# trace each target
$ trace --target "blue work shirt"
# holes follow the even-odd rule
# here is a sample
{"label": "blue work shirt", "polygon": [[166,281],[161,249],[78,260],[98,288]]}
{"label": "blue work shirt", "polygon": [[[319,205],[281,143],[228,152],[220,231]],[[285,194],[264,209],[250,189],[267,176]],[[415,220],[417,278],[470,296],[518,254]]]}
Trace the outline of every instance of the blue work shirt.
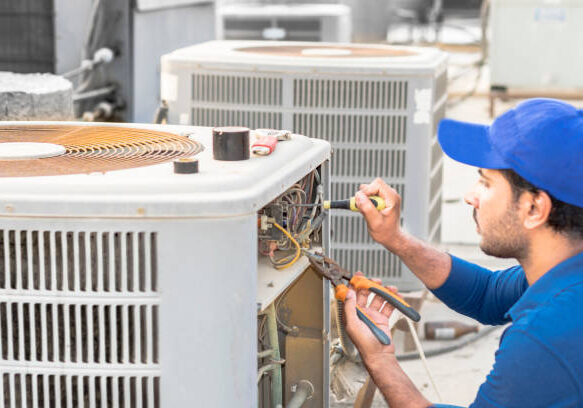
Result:
{"label": "blue work shirt", "polygon": [[583,407],[583,252],[568,259],[551,269],[529,287],[523,269],[519,266],[494,272],[452,256],[452,269],[445,283],[432,292],[453,310],[489,325],[498,325],[513,321],[501,336],[499,349],[495,352],[495,363],[485,382],[480,387],[472,408],[514,408]]}

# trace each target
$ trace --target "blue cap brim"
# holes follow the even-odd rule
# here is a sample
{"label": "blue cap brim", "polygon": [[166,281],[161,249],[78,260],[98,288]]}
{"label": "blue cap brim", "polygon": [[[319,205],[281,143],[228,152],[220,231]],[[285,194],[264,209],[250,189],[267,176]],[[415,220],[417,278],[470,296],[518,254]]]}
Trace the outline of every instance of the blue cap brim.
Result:
{"label": "blue cap brim", "polygon": [[489,126],[464,122],[448,119],[444,119],[439,123],[438,134],[438,140],[444,152],[451,158],[462,163],[482,168],[495,169],[501,169],[510,168],[504,160],[492,147],[489,141]]}

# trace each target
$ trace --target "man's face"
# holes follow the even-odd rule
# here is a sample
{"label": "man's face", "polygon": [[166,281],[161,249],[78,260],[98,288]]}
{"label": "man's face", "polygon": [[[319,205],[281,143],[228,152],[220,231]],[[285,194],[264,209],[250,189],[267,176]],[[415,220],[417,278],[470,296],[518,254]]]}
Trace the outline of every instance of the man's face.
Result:
{"label": "man's face", "polygon": [[520,219],[518,202],[514,200],[510,184],[499,170],[479,169],[480,178],[472,190],[465,195],[465,202],[474,207],[473,216],[477,226],[477,231],[481,236],[480,248],[486,254],[502,258],[513,258],[522,259],[528,255],[528,241],[525,230]]}

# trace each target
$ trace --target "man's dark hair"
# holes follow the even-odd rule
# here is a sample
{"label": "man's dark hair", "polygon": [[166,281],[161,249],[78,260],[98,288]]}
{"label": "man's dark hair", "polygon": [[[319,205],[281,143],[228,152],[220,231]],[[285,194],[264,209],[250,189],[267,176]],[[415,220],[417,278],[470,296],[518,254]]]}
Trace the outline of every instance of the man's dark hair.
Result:
{"label": "man's dark hair", "polygon": [[[547,192],[551,199],[552,203],[551,211],[547,222],[552,229],[567,236],[572,239],[583,239],[583,208],[560,201]],[[523,192],[538,193],[543,190],[538,188],[510,169],[500,170],[502,174],[510,184],[515,202],[520,197]]]}

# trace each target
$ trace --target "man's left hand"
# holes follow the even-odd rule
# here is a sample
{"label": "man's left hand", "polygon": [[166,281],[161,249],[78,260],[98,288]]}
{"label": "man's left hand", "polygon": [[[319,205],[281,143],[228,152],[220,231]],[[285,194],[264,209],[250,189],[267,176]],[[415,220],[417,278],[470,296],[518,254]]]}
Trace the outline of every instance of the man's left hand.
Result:
{"label": "man's left hand", "polygon": [[[356,291],[351,287],[346,297],[344,304],[344,308],[346,319],[346,331],[349,336],[359,351],[365,364],[369,361],[377,360],[384,355],[393,354],[395,350],[393,344],[387,346],[380,343],[379,341],[365,324],[358,318],[356,310],[356,304],[371,318],[378,327],[390,336],[389,319],[394,309],[390,304],[386,303],[384,299],[377,295],[374,296],[369,306],[367,307],[368,299],[371,292],[368,290],[360,290]],[[386,288],[397,294],[397,288],[390,286]],[[378,283],[382,282],[376,278],[372,280]],[[363,275],[360,271],[356,275]]]}

